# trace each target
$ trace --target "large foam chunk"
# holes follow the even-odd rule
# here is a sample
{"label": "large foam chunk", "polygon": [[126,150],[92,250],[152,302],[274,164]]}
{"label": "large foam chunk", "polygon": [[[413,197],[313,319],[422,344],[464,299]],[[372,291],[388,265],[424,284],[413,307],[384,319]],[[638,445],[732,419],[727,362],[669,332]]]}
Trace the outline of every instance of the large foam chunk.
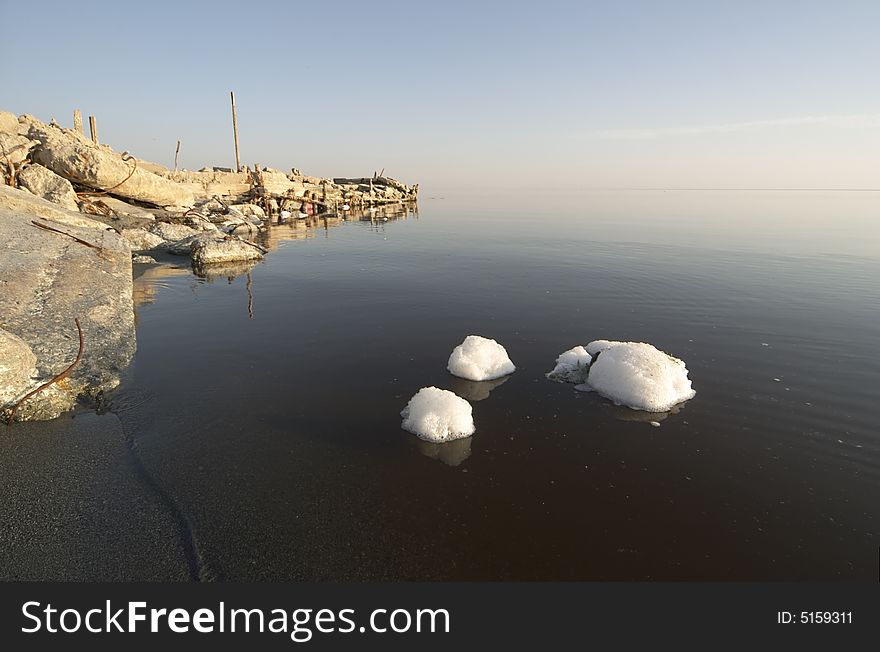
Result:
{"label": "large foam chunk", "polygon": [[452,392],[431,386],[419,390],[410,400],[401,413],[403,419],[402,428],[426,441],[440,443],[470,436],[475,432],[471,405],[466,401]]}
{"label": "large foam chunk", "polygon": [[454,375],[469,380],[476,381],[493,380],[509,374],[515,371],[515,367],[503,346],[494,340],[474,335],[468,335],[463,342],[454,349],[448,360],[448,371]]}
{"label": "large foam chunk", "polygon": [[620,344],[621,342],[610,341],[608,340],[601,339],[599,340],[595,340],[589,343],[586,348],[587,352],[592,356],[597,354],[616,344]]}
{"label": "large foam chunk", "polygon": [[547,378],[561,382],[578,383],[585,383],[592,359],[591,354],[582,346],[577,346],[564,352],[557,357],[556,361],[556,365],[553,370],[546,374]]}
{"label": "large foam chunk", "polygon": [[577,388],[591,389],[620,405],[651,412],[664,412],[681,402],[692,398],[695,394],[688,376],[688,371],[684,362],[646,343],[597,340],[587,346],[586,351],[600,353],[591,365],[585,385]]}

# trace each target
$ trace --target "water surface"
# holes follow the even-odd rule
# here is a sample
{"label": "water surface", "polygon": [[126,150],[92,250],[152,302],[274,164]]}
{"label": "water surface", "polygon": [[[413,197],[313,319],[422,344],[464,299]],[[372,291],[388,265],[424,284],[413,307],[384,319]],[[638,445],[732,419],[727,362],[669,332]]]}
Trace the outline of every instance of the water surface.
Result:
{"label": "water surface", "polygon": [[[125,430],[134,460],[173,512],[202,577],[255,580],[404,579],[878,579],[880,440],[878,429],[880,313],[880,194],[862,192],[566,191],[545,199],[459,193],[425,195],[416,215],[272,229],[272,251],[263,264],[198,278],[185,269],[149,268],[138,279],[138,354],[127,378],[105,409]],[[543,378],[561,351],[599,338],[646,341],[686,361],[697,396],[672,414],[647,416]],[[420,386],[449,388],[472,401],[477,432],[471,439],[441,446],[427,444],[400,429],[400,410]],[[505,345],[518,370],[501,383],[466,383],[444,370],[449,352],[469,333],[495,338]]]}

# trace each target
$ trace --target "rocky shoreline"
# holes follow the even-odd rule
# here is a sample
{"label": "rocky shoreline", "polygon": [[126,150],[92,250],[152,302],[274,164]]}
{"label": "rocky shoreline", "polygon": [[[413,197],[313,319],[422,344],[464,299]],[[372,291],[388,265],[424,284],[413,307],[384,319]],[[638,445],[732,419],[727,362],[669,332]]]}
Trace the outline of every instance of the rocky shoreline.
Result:
{"label": "rocky shoreline", "polygon": [[208,275],[231,264],[254,264],[269,252],[259,241],[269,225],[316,218],[344,219],[347,213],[416,204],[419,186],[409,186],[382,174],[354,179],[310,177],[294,169],[289,174],[258,165],[239,171],[209,167],[196,172],[171,170],[87,139],[81,132],[0,110],[0,360],[0,419],[21,421],[52,419],[71,409],[82,396],[96,397],[117,386],[122,372],[134,356],[136,344],[132,290],[132,263],[151,263],[160,252],[190,257],[194,270]]}

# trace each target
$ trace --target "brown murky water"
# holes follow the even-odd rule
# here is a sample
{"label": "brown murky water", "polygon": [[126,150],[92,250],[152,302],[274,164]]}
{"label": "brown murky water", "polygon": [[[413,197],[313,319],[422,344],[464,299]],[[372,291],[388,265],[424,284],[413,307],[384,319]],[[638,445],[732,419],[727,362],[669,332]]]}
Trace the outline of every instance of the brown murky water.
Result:
{"label": "brown murky water", "polygon": [[[231,269],[202,279],[175,270],[150,269],[139,279],[138,354],[129,376],[106,408],[119,419],[141,466],[181,520],[203,576],[230,579],[878,579],[880,440],[878,429],[880,313],[880,194],[835,192],[610,192],[563,193],[556,200],[532,204],[484,196],[425,197],[418,215],[272,230],[270,257],[252,269]],[[697,396],[669,415],[644,415],[543,378],[561,351],[597,338],[644,340],[686,361]],[[427,384],[451,389],[473,402],[475,437],[448,445],[429,445],[400,430],[399,412],[413,393]],[[506,347],[518,370],[501,383],[465,383],[444,370],[449,351],[469,333],[495,338]]]}

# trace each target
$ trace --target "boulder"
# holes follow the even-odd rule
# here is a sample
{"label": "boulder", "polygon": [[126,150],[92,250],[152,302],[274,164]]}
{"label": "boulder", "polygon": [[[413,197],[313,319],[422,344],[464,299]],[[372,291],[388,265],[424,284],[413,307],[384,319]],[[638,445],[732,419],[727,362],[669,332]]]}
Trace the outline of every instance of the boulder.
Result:
{"label": "boulder", "polygon": [[10,404],[24,395],[31,387],[36,371],[36,357],[30,347],[24,340],[5,330],[0,329],[0,408]]}
{"label": "boulder", "polygon": [[35,195],[28,191],[15,188],[0,184],[0,208],[17,213],[29,215],[33,217],[40,217],[64,224],[82,228],[106,230],[107,224],[79,213],[64,208],[56,204]]}
{"label": "boulder", "polygon": [[287,192],[295,186],[295,183],[285,174],[281,172],[273,170],[265,170],[262,174],[263,187],[272,194],[281,195]]}
{"label": "boulder", "polygon": [[197,209],[204,214],[211,213],[222,213],[226,211],[226,206],[216,198],[210,199],[197,205]]}
{"label": "boulder", "polygon": [[247,238],[251,238],[255,236],[259,233],[260,229],[258,226],[248,223],[240,223],[230,227],[227,232],[231,234]]}
{"label": "boulder", "polygon": [[262,249],[237,237],[219,233],[201,232],[172,244],[168,250],[171,254],[182,255],[190,255],[194,265],[198,266],[241,261],[261,260],[263,256]]}
{"label": "boulder", "polygon": [[162,177],[170,180],[193,194],[197,200],[203,200],[215,197],[235,197],[245,195],[251,191],[253,185],[249,182],[250,176],[244,173],[204,172],[174,171],[159,173]]}
{"label": "boulder", "polygon": [[245,217],[254,217],[264,219],[265,217],[265,212],[259,205],[244,203],[242,204],[234,204],[229,206],[229,211],[240,214]]}
{"label": "boulder", "polygon": [[133,256],[132,260],[133,264],[153,264],[157,263],[156,259],[150,256],[146,255],[136,255],[138,256]]}
{"label": "boulder", "polygon": [[19,185],[37,196],[59,205],[72,211],[78,211],[77,197],[72,185],[69,181],[40,165],[27,165],[20,170],[17,177]]}
{"label": "boulder", "polygon": [[173,255],[187,256],[191,255],[194,244],[199,241],[209,239],[218,235],[206,232],[199,232],[175,242],[166,243],[165,251]]}
{"label": "boulder", "polygon": [[28,156],[31,150],[37,143],[25,136],[14,133],[7,133],[0,131],[0,164],[7,167],[9,162],[18,167]]}
{"label": "boulder", "polygon": [[127,221],[138,221],[142,223],[151,222],[155,220],[155,216],[148,210],[139,206],[135,206],[111,196],[103,195],[101,199],[117,216],[134,218]]}
{"label": "boulder", "polygon": [[191,256],[194,265],[199,266],[250,260],[261,260],[263,256],[263,249],[238,237],[219,233],[202,232],[183,239],[168,246],[168,252],[180,256]]}
{"label": "boulder", "polygon": [[135,160],[123,160],[122,156],[106,147],[93,144],[75,132],[44,124],[32,119],[30,123],[29,137],[39,142],[32,154],[33,160],[67,179],[98,190],[111,190],[114,195],[159,206],[188,207],[193,205],[194,197],[191,191],[165,178],[139,167],[133,168]]}
{"label": "boulder", "polygon": [[18,134],[19,122],[16,115],[7,111],[0,111],[0,133],[13,134]]}
{"label": "boulder", "polygon": [[221,238],[203,239],[194,243],[191,250],[193,264],[199,266],[240,261],[259,260],[263,258],[263,252],[253,245],[236,238]]}
{"label": "boulder", "polygon": [[[121,373],[133,357],[136,345],[132,290],[131,252],[126,242],[115,232],[40,220],[68,235],[34,227],[32,215],[0,210],[0,328],[14,334],[28,345],[36,359],[36,377],[31,384],[35,387],[66,369],[77,356],[79,339],[74,319],[79,319],[83,332],[84,347],[81,360],[66,379],[40,392],[23,404],[16,414],[16,420],[51,419],[70,409],[80,395],[94,395],[118,386]],[[88,247],[67,235],[92,243]]]}
{"label": "boulder", "polygon": [[159,236],[166,242],[176,242],[188,237],[195,235],[197,231],[185,225],[166,222],[156,222],[148,228],[150,232]]}
{"label": "boulder", "polygon": [[197,231],[217,231],[218,227],[211,221],[201,215],[191,214],[184,219],[184,225],[185,225]]}
{"label": "boulder", "polygon": [[207,219],[215,224],[220,224],[233,223],[237,224],[246,223],[247,221],[244,217],[237,213],[235,214],[227,213],[213,212],[207,214]]}
{"label": "boulder", "polygon": [[138,159],[138,167],[145,170],[156,174],[163,175],[169,172],[168,168],[160,164],[149,161],[142,159]]}
{"label": "boulder", "polygon": [[145,251],[157,248],[165,244],[166,240],[161,236],[141,228],[133,228],[129,229],[122,229],[120,233],[124,239],[128,242],[132,251]]}

